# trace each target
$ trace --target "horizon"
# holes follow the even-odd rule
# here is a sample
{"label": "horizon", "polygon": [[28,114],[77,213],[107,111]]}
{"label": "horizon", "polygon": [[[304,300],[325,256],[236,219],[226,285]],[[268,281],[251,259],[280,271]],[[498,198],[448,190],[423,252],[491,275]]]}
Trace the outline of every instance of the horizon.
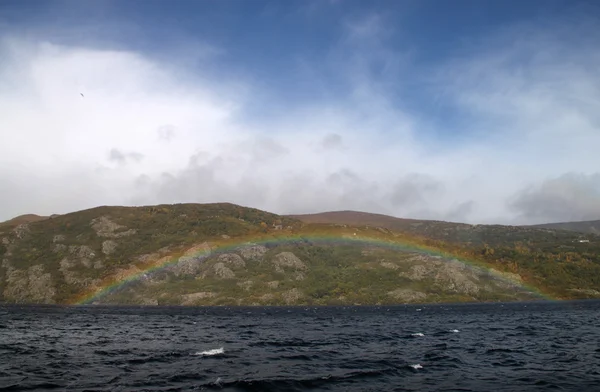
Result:
{"label": "horizon", "polygon": [[284,215],[342,211],[368,212],[401,218],[480,224],[526,225],[600,220],[600,70],[600,5],[589,1],[545,0],[492,2],[376,1],[368,4],[354,0],[292,1],[138,1],[6,0],[0,3],[0,112],[0,222],[31,213],[47,216],[98,207],[227,202]]}
{"label": "horizon", "polygon": [[[54,216],[59,216],[76,213],[92,209],[101,208],[138,208],[151,207],[163,205],[190,204],[206,204],[210,205],[215,204],[232,204],[238,207],[255,209],[255,207],[245,205],[241,205],[227,202],[212,202],[210,203],[175,203],[171,204],[167,203],[151,205],[139,205],[135,206],[119,205],[101,205],[80,210],[70,211],[60,214],[41,215],[34,213],[21,214],[0,222],[0,224],[8,222],[19,218],[33,215],[40,218],[50,218]],[[287,217],[306,216],[327,214],[334,213],[356,213],[370,215],[378,215],[403,220],[428,221],[432,222],[437,221],[450,223],[474,225],[476,226],[481,224],[474,224],[458,221],[442,221],[433,219],[406,218],[398,216],[375,213],[355,210],[332,210],[328,211],[321,211],[290,214],[277,214],[275,215]],[[565,223],[581,223],[596,222],[599,220],[589,220],[585,221],[553,222],[545,222],[531,225],[532,226],[558,224]],[[525,227],[530,225],[512,225],[508,224],[505,226],[520,226]],[[488,223],[482,225],[503,225],[496,223]],[[271,211],[265,210],[261,210],[265,212],[271,213]]]}

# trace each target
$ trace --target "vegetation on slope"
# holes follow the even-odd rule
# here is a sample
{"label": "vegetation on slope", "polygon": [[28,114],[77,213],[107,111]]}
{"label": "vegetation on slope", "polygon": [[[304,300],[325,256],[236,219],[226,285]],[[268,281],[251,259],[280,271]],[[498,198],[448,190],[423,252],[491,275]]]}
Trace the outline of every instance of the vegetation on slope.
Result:
{"label": "vegetation on slope", "polygon": [[532,226],[472,225],[457,223],[433,221],[424,221],[396,218],[384,215],[347,211],[292,216],[305,222],[316,222],[324,224],[368,225],[382,227],[419,238],[423,244],[471,259],[502,271],[520,274],[530,285],[540,288],[558,298],[594,298],[600,296],[600,235],[579,233],[562,230],[554,230]]}
{"label": "vegetation on slope", "polygon": [[[0,301],[16,302],[71,303],[130,276],[141,275],[139,279],[95,300],[105,303],[172,304],[264,304],[356,304],[461,301],[512,300],[533,298],[517,282],[536,287],[558,298],[589,298],[600,296],[600,237],[590,235],[582,237],[570,232],[499,226],[480,226],[411,222],[408,230],[391,230],[381,227],[354,227],[345,223],[312,224],[254,209],[222,203],[218,204],[184,204],[141,207],[100,207],[23,224],[0,226]],[[338,238],[368,238],[386,242],[418,245],[434,253],[429,255],[415,248],[402,250],[346,241],[323,243],[317,240],[326,236]],[[483,268],[466,268],[463,263],[451,261],[458,256]],[[488,272],[491,268],[508,274],[513,283]],[[143,274],[147,269],[164,263],[167,267],[151,274]],[[294,237],[293,241],[283,241],[284,237]],[[584,237],[590,242],[577,242]]]}
{"label": "vegetation on slope", "polygon": [[21,224],[25,224],[43,220],[50,218],[46,216],[41,216],[33,214],[24,214],[26,215],[21,215],[9,220],[0,223],[0,228],[5,227],[13,227]]}
{"label": "vegetation on slope", "polygon": [[536,225],[529,226],[535,228],[542,228],[554,230],[565,230],[579,232],[583,233],[600,234],[600,220],[596,220],[592,221],[572,222],[553,223]]}

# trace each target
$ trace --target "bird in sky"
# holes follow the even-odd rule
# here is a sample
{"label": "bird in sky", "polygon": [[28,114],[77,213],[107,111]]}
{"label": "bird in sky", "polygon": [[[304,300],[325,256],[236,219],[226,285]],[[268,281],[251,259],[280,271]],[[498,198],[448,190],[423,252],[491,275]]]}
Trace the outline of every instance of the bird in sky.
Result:
{"label": "bird in sky", "polygon": [[80,93],[81,96],[84,97],[83,93]]}

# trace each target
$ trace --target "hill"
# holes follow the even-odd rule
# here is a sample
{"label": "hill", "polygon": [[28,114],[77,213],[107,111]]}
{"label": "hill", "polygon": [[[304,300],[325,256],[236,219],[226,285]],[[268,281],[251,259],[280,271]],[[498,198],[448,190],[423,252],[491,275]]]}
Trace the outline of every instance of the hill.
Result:
{"label": "hill", "polygon": [[[538,237],[541,232],[570,231],[591,234],[600,234],[600,221],[554,223],[548,224],[516,226],[496,225],[478,225],[441,221],[398,218],[386,215],[352,211],[335,211],[322,213],[299,215],[289,215],[289,217],[307,223],[361,225],[386,228],[392,230],[450,242],[472,245],[486,244],[491,245],[501,245],[507,243],[513,243],[521,241],[527,241],[532,237]],[[552,236],[565,237],[557,232]],[[571,238],[573,234],[565,236]]]}
{"label": "hill", "polygon": [[466,224],[441,221],[409,219],[392,217],[387,215],[370,213],[355,211],[333,211],[321,213],[298,215],[289,215],[290,218],[297,219],[306,223],[331,224],[338,224],[356,226],[364,226],[381,227],[396,231],[411,233],[421,235],[428,235],[436,237],[446,237],[451,233],[455,233],[464,230],[468,230],[473,226]]}
{"label": "hill", "polygon": [[599,234],[600,236],[600,220],[595,220],[593,221],[568,222],[533,225],[528,227],[551,229],[552,230],[565,230],[584,233]]}
{"label": "hill", "polygon": [[327,217],[283,216],[227,203],[212,204],[184,204],[137,207],[100,207],[25,223],[0,226],[0,301],[14,303],[82,303],[188,305],[276,305],[387,304],[416,302],[499,301],[535,299],[541,291],[551,298],[600,298],[600,236],[585,235],[589,242],[581,243],[579,234],[545,229],[498,226],[476,226],[443,222],[407,220],[361,213],[331,213]]}
{"label": "hill", "polygon": [[41,216],[33,214],[24,214],[26,215],[21,215],[9,220],[2,222],[0,222],[0,227],[7,226],[16,226],[22,224],[31,223],[47,219],[50,217],[45,216]]}

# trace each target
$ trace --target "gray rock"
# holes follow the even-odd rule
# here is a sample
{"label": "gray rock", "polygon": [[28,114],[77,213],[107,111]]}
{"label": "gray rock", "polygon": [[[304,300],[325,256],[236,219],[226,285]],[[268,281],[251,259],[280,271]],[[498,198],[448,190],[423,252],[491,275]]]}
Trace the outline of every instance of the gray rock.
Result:
{"label": "gray rock", "polygon": [[273,294],[268,293],[263,295],[259,298],[259,299],[264,302],[272,301],[275,297]]}
{"label": "gray rock", "polygon": [[224,263],[219,262],[214,265],[214,271],[216,276],[223,279],[228,279],[235,278],[235,274],[232,270],[227,267],[226,267]]}
{"label": "gray rock", "polygon": [[475,294],[479,293],[480,289],[478,285],[473,280],[478,279],[476,274],[470,271],[468,267],[456,260],[451,260],[446,262],[439,268],[438,268],[434,277],[437,286],[446,291],[467,294]]}
{"label": "gray rock", "polygon": [[221,262],[228,264],[235,268],[242,268],[246,266],[245,262],[242,257],[234,253],[227,253],[229,254],[225,254],[219,255],[217,259]]}
{"label": "gray rock", "polygon": [[137,231],[135,229],[131,229],[124,231],[116,232],[114,231],[127,228],[112,221],[106,216],[102,216],[94,219],[89,224],[99,237],[118,238],[129,236],[136,234]]}
{"label": "gray rock", "polygon": [[269,287],[271,289],[277,289],[279,286],[279,281],[271,281],[266,283],[267,287]]}
{"label": "gray rock", "polygon": [[104,268],[104,262],[103,264],[102,260],[96,260],[93,265],[93,268],[96,269],[100,269]]}
{"label": "gray rock", "polygon": [[55,303],[54,298],[56,294],[56,289],[50,273],[44,273],[44,268],[41,264],[30,267],[26,270],[21,270],[9,267],[6,276],[6,287],[3,293],[6,299],[19,303],[36,303],[51,304]]}
{"label": "gray rock", "polygon": [[112,240],[105,240],[102,244],[102,251],[105,255],[109,255],[113,253],[116,250],[118,243]]}
{"label": "gray rock", "polygon": [[239,249],[239,252],[244,259],[249,260],[260,260],[267,252],[267,247],[260,245],[249,245],[243,247]]}
{"label": "gray rock", "polygon": [[95,253],[89,246],[83,245],[79,246],[75,245],[71,245],[70,247],[69,245],[69,253],[74,256],[80,258],[84,258],[91,259],[95,257]]}
{"label": "gray rock", "polygon": [[291,305],[296,303],[304,296],[302,292],[296,288],[294,288],[289,290],[282,293],[282,297],[284,301],[287,305]]}
{"label": "gray rock", "polygon": [[199,292],[182,295],[182,298],[181,305],[187,306],[192,305],[198,304],[201,300],[214,297],[217,295],[213,292],[207,291],[203,292]]}
{"label": "gray rock", "polygon": [[247,281],[237,283],[237,285],[244,289],[245,291],[249,291],[250,289],[254,284],[255,283],[251,280],[247,280]]}
{"label": "gray rock", "polygon": [[21,224],[17,226],[13,229],[13,231],[18,239],[23,239],[30,234],[30,232],[29,225],[25,223],[26,224]]}
{"label": "gray rock", "polygon": [[62,244],[55,244],[53,248],[53,252],[58,253],[65,252],[69,249],[68,248],[66,245]]}
{"label": "gray rock", "polygon": [[169,267],[169,270],[173,272],[177,277],[184,276],[197,275],[199,272],[203,263],[204,259],[203,257],[181,257],[175,264]]}
{"label": "gray rock", "polygon": [[185,252],[183,256],[178,259],[178,262],[169,268],[176,276],[193,275],[197,275],[201,269],[206,259],[211,253],[211,246],[205,242],[204,243],[191,247]]}
{"label": "gray rock", "polygon": [[395,270],[399,269],[399,266],[397,264],[383,260],[381,261],[380,262],[380,266],[381,266],[388,269]]}
{"label": "gray rock", "polygon": [[275,256],[272,262],[275,267],[276,272],[283,273],[285,268],[304,271],[308,269],[306,265],[295,255],[291,252],[281,252]]}
{"label": "gray rock", "polygon": [[422,292],[404,288],[400,288],[402,289],[397,289],[386,293],[391,297],[397,300],[408,303],[409,302],[415,302],[426,299],[427,295]]}

